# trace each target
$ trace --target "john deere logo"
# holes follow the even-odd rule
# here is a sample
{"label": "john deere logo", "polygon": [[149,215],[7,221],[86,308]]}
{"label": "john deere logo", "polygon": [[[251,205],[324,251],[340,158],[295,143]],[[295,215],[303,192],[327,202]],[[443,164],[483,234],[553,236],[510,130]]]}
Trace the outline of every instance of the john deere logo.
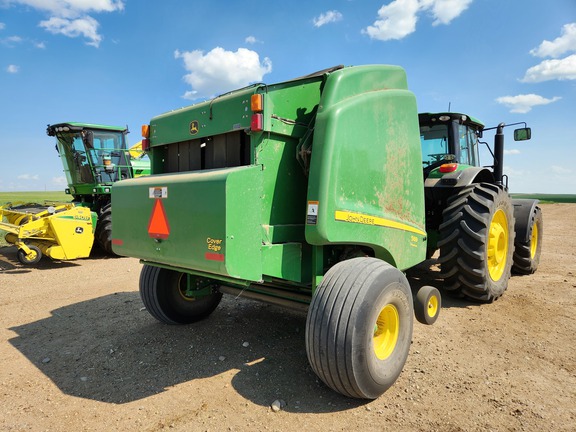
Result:
{"label": "john deere logo", "polygon": [[190,134],[193,135],[197,134],[199,131],[199,125],[198,121],[195,120],[190,123]]}

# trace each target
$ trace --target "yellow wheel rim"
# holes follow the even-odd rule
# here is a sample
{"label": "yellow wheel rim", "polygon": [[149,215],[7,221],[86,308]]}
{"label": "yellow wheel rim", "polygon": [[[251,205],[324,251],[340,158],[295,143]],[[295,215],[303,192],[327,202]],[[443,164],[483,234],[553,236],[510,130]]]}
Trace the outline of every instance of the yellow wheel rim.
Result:
{"label": "yellow wheel rim", "polygon": [[509,236],[508,229],[508,220],[504,211],[500,209],[495,213],[489,228],[488,249],[488,269],[490,276],[493,281],[498,281],[502,276],[506,267],[506,263],[508,254],[508,240]]}
{"label": "yellow wheel rim", "polygon": [[533,226],[531,238],[531,243],[530,250],[532,260],[535,257],[538,245],[538,228],[536,224],[536,222]]}
{"label": "yellow wheel rim", "polygon": [[179,277],[178,282],[178,291],[182,299],[186,301],[195,301],[195,298],[187,296],[187,281],[186,276],[183,272]]}
{"label": "yellow wheel rim", "polygon": [[383,360],[387,359],[393,352],[396,346],[399,334],[400,323],[398,311],[394,305],[388,304],[380,311],[374,327],[373,341],[374,351],[378,359]]}
{"label": "yellow wheel rim", "polygon": [[26,255],[24,255],[25,257],[26,262],[31,263],[36,260],[38,256],[38,252],[36,250],[32,249],[31,250],[30,254]]}
{"label": "yellow wheel rim", "polygon": [[427,308],[426,311],[429,317],[435,317],[438,312],[439,304],[438,297],[434,295],[432,295],[429,299],[427,304]]}

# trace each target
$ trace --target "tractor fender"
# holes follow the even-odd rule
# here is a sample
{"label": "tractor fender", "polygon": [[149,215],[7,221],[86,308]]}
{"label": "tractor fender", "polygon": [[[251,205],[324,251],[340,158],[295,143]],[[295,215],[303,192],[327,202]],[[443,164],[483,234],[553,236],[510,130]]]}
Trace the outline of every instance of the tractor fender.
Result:
{"label": "tractor fender", "polygon": [[516,242],[528,242],[530,221],[535,208],[540,201],[536,199],[512,199],[512,203],[514,208]]}
{"label": "tractor fender", "polygon": [[482,167],[471,167],[466,169],[446,174],[441,179],[435,179],[427,178],[425,181],[425,187],[448,188],[455,188],[464,187],[472,184],[481,182],[494,183],[494,178],[491,171]]}

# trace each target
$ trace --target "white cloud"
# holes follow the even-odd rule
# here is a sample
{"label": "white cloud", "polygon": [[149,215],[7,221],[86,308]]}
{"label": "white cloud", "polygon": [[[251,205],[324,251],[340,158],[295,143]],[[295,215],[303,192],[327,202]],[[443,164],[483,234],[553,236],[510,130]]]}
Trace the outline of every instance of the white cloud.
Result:
{"label": "white cloud", "polygon": [[509,176],[517,177],[521,177],[525,175],[525,173],[523,170],[519,170],[511,167],[509,166],[504,166],[503,171]]}
{"label": "white cloud", "polygon": [[67,18],[76,18],[82,14],[91,13],[122,11],[124,8],[124,0],[11,0],[12,3],[20,4],[48,12],[52,15]]}
{"label": "white cloud", "polygon": [[433,17],[435,18],[433,25],[445,24],[446,25],[463,13],[470,5],[473,0],[421,0],[421,9],[431,9]]}
{"label": "white cloud", "polygon": [[576,79],[576,54],[574,54],[562,59],[551,59],[542,61],[541,63],[528,69],[521,81],[529,83],[535,83],[553,80],[572,80]]}
{"label": "white cloud", "polygon": [[67,186],[67,180],[64,176],[60,176],[58,177],[53,177],[52,180],[52,184],[56,185],[57,186]]}
{"label": "white cloud", "polygon": [[545,40],[536,48],[530,51],[531,54],[538,57],[548,57],[557,58],[563,54],[573,51],[576,51],[576,23],[571,23],[563,26],[561,32],[561,36],[552,41]]}
{"label": "white cloud", "polygon": [[11,64],[7,66],[6,70],[8,73],[15,74],[19,72],[20,68],[20,67],[16,65]]}
{"label": "white cloud", "polygon": [[382,6],[378,12],[379,20],[375,21],[373,25],[366,28],[362,32],[368,35],[370,38],[384,41],[389,40],[401,39],[415,31],[416,27],[417,17],[420,7],[418,0],[395,0],[389,4]]}
{"label": "white cloud", "polygon": [[20,180],[39,180],[39,175],[25,174],[23,174],[16,177]]}
{"label": "white cloud", "polygon": [[315,27],[320,27],[327,24],[337,22],[343,20],[343,15],[339,11],[335,10],[331,10],[321,14],[313,19],[313,23]]}
{"label": "white cloud", "polygon": [[544,60],[537,65],[530,68],[526,71],[525,76],[519,81],[529,83],[535,83],[553,80],[576,80],[576,53],[563,58],[559,57],[570,52],[576,52],[576,23],[563,25],[560,36],[552,41],[545,40],[536,48],[529,52],[534,56],[543,58],[546,57],[551,57],[551,59]]}
{"label": "white cloud", "polygon": [[99,23],[88,13],[96,13],[122,11],[124,8],[124,0],[12,0],[8,3],[25,5],[35,9],[49,13],[49,18],[40,22],[39,26],[54,34],[61,34],[73,38],[81,36],[88,39],[87,45],[98,47],[103,37],[98,32]]}
{"label": "white cloud", "polygon": [[504,152],[504,154],[509,155],[516,155],[521,153],[520,150],[516,149],[505,149]]}
{"label": "white cloud", "polygon": [[272,61],[267,57],[261,62],[257,52],[244,48],[240,48],[235,52],[225,50],[219,46],[206,53],[199,50],[181,52],[177,49],[174,54],[176,59],[183,59],[185,68],[188,72],[184,77],[184,81],[192,86],[192,90],[186,92],[184,98],[192,100],[211,97],[228,90],[243,87],[254,82],[262,81],[263,76],[272,71]]}
{"label": "white cloud", "polygon": [[51,17],[49,20],[41,21],[39,25],[51,33],[56,34],[62,34],[66,36],[74,38],[74,37],[83,36],[88,39],[87,45],[98,47],[102,39],[97,30],[98,30],[99,23],[93,18],[89,16],[85,16],[81,18],[73,19],[55,17]]}
{"label": "white cloud", "polygon": [[16,36],[11,36],[6,38],[6,41],[15,43],[19,43],[23,41],[22,37],[15,35]]}
{"label": "white cloud", "polygon": [[520,94],[522,95],[510,96],[505,96],[497,98],[495,101],[506,106],[511,109],[511,113],[526,113],[530,111],[534,106],[542,105],[546,105],[557,101],[561,99],[561,97],[554,97],[550,99],[545,98],[539,95],[533,94]]}
{"label": "white cloud", "polygon": [[7,37],[0,39],[1,43],[6,46],[12,48],[17,44],[21,44],[24,40],[22,37],[15,35]]}
{"label": "white cloud", "polygon": [[5,23],[1,22],[0,23],[0,30],[3,30],[5,27]]}
{"label": "white cloud", "polygon": [[362,33],[367,34],[370,38],[384,41],[401,39],[412,33],[416,30],[416,25],[419,14],[429,11],[434,19],[433,25],[448,24],[464,12],[469,7],[473,0],[393,0],[393,1],[381,7],[378,12],[379,19],[375,21],[373,25],[362,30]]}
{"label": "white cloud", "polygon": [[256,38],[256,37],[252,35],[245,37],[245,43],[250,44],[260,44],[264,43],[263,41]]}
{"label": "white cloud", "polygon": [[572,170],[568,168],[556,165],[552,165],[551,168],[552,172],[553,172],[558,175],[568,175],[573,173],[573,170]]}

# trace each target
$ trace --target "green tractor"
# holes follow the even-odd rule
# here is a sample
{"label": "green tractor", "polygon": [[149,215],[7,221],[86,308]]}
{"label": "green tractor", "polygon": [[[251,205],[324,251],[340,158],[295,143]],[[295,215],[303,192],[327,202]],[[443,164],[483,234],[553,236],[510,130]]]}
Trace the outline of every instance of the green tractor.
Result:
{"label": "green tractor", "polygon": [[[142,128],[143,145],[150,155],[152,175],[120,182],[112,190],[115,211],[112,243],[115,254],[139,258],[144,264],[140,277],[140,296],[151,316],[166,324],[188,324],[207,317],[217,307],[224,293],[307,310],[305,341],[310,366],[325,384],[341,394],[357,398],[375,399],[394,383],[406,362],[412,338],[414,315],[420,323],[434,324],[442,307],[439,290],[431,286],[411,287],[404,272],[423,262],[438,248],[448,291],[486,302],[498,297],[507,286],[516,237],[516,267],[526,272],[535,270],[540,249],[541,215],[534,202],[511,202],[501,171],[502,142],[497,141],[494,168],[479,168],[475,151],[461,145],[459,124],[464,125],[475,147],[482,124],[455,114],[419,116],[415,96],[408,90],[405,71],[398,66],[372,65],[349,67],[340,66],[281,83],[252,85],[201,103],[159,115]],[[437,124],[445,125],[436,136]]]}
{"label": "green tractor", "polygon": [[[506,289],[511,272],[522,274],[530,274],[537,270],[541,252],[543,228],[542,216],[537,200],[521,199],[511,199],[508,194],[507,178],[503,173],[504,142],[503,123],[493,128],[486,128],[478,119],[459,113],[419,113],[425,186],[426,228],[428,235],[428,257],[439,248],[444,291],[455,296],[464,296],[475,301],[490,302],[501,296]],[[493,149],[489,148],[494,163],[488,167],[480,166],[479,150],[482,134],[490,130],[496,130]],[[530,139],[531,130],[525,127],[514,130],[514,140],[519,141]]]}
{"label": "green tractor", "polygon": [[95,233],[96,241],[106,253],[112,254],[111,235],[111,190],[114,183],[120,180],[139,177],[150,173],[150,165],[149,158],[141,148],[141,142],[128,149],[126,142],[127,127],[120,127],[81,123],[61,123],[47,126],[47,135],[56,137],[56,148],[61,158],[68,185],[65,192],[72,195],[74,203],[87,207],[98,215]]}

